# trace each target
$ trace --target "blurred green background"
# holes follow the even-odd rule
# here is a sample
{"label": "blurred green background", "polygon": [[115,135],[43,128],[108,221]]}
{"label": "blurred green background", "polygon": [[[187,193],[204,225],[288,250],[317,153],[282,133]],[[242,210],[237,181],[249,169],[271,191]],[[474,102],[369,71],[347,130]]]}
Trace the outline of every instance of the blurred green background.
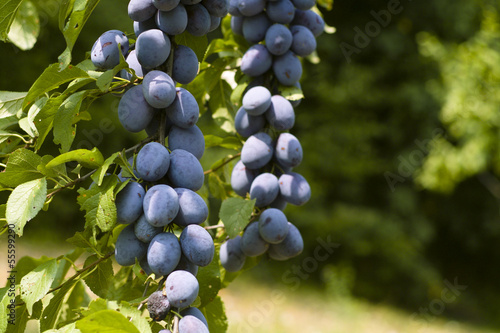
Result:
{"label": "blurred green background", "polygon": [[[352,322],[373,321],[379,316],[401,324],[381,329],[370,326],[352,326],[307,330],[311,332],[412,332],[408,322],[432,332],[427,326],[440,322],[464,322],[478,328],[500,329],[500,90],[500,1],[448,0],[420,1],[336,1],[331,12],[321,9],[328,25],[336,27],[336,34],[323,34],[318,39],[319,64],[304,61],[303,90],[306,98],[296,110],[296,124],[292,132],[302,141],[305,159],[297,170],[309,180],[313,193],[311,201],[303,207],[289,207],[284,211],[304,236],[306,247],[301,257],[282,263],[262,260],[259,266],[245,274],[245,285],[224,292],[230,301],[229,316],[251,303],[243,302],[245,295],[257,304],[265,304],[256,295],[272,300],[272,290],[283,290],[299,312],[302,306],[325,316],[344,317]],[[8,44],[0,44],[0,90],[26,91],[47,65],[55,62],[66,45],[57,27],[57,0],[37,0],[43,26],[34,50],[23,52]],[[74,147],[85,148],[84,143],[97,144],[104,155],[132,146],[145,135],[125,133],[116,120],[116,97],[107,97],[92,106],[93,121],[81,123]],[[24,241],[35,246],[39,243],[56,244],[84,227],[83,213],[78,211],[74,192],[54,199],[48,212],[43,212],[25,228]],[[102,0],[82,32],[74,51],[74,63],[83,60],[96,38],[104,31],[114,29],[132,32],[132,25],[126,14],[127,1]],[[263,325],[250,326],[233,332],[264,332]],[[115,123],[110,131],[93,131],[109,119]],[[383,311],[397,308],[397,322]],[[462,332],[452,325],[438,332]],[[330,251],[318,250],[324,243],[332,243]],[[44,153],[56,153],[55,147],[46,146]],[[338,315],[351,310],[359,315]],[[275,303],[280,308],[283,315],[288,307]],[[284,332],[281,326],[268,331]]]}

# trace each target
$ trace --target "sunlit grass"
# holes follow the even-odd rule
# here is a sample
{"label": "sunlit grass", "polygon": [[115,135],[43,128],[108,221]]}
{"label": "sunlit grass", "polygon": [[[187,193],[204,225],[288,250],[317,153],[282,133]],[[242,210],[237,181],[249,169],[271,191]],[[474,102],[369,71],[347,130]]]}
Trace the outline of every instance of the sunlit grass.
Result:
{"label": "sunlit grass", "polygon": [[306,287],[294,291],[279,288],[273,289],[256,281],[240,277],[225,290],[221,291],[221,295],[225,303],[227,315],[229,320],[229,333],[272,332],[345,333],[493,333],[494,331],[474,327],[467,324],[449,320],[443,317],[435,317],[426,322],[423,318],[412,319],[412,314],[407,312],[398,310],[385,305],[374,305],[365,301],[348,298],[333,298],[326,294]]}

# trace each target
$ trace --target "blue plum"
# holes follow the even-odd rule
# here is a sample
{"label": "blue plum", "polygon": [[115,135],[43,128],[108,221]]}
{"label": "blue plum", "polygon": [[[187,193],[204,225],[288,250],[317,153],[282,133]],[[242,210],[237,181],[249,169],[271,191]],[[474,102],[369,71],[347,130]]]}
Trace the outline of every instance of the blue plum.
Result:
{"label": "blue plum", "polygon": [[[126,61],[130,69],[133,69],[137,77],[143,77],[146,72],[146,70],[142,68],[142,67],[138,61],[137,56],[135,50],[132,50],[128,55],[126,59]],[[123,79],[131,80],[132,76],[126,69],[122,69],[120,72],[120,77],[125,78]]]}
{"label": "blue plum", "polygon": [[282,242],[285,238],[288,233],[288,223],[287,218],[284,213],[280,210],[275,208],[269,208],[262,212],[258,223],[260,236],[268,243],[273,244],[277,244]]}
{"label": "blue plum", "polygon": [[290,28],[290,30],[293,36],[293,41],[291,47],[291,49],[296,55],[304,57],[309,55],[313,53],[316,49],[317,44],[314,36],[312,32],[307,28],[303,26],[299,25],[295,25]]}
{"label": "blue plum", "polygon": [[144,97],[149,104],[155,108],[165,108],[172,104],[176,97],[176,90],[175,83],[169,75],[163,71],[153,70],[146,74],[142,84]]}
{"label": "blue plum", "polygon": [[146,193],[143,204],[144,215],[150,224],[155,227],[162,227],[171,223],[176,216],[179,210],[179,203],[178,196],[174,189],[167,185],[160,184],[150,187]]}
{"label": "blue plum", "polygon": [[272,64],[273,71],[276,77],[280,83],[286,86],[291,86],[297,83],[302,75],[302,66],[300,61],[297,57],[292,51],[289,51],[284,54],[274,59],[273,66]]}
{"label": "blue plum", "polygon": [[136,158],[136,169],[141,178],[147,181],[157,181],[165,176],[169,168],[170,162],[170,155],[166,147],[159,143],[155,142],[150,142],[141,148]]}
{"label": "blue plum", "polygon": [[135,222],[142,214],[142,209],[145,192],[144,188],[138,183],[134,182],[129,182],[117,195],[115,200],[117,215],[117,223],[128,224]]}
{"label": "blue plum", "polygon": [[140,22],[145,21],[152,17],[156,13],[157,9],[153,4],[151,0],[131,0],[128,5],[128,15],[132,20]]}
{"label": "blue plum", "polygon": [[180,309],[188,307],[193,303],[198,295],[199,289],[199,285],[198,281],[195,276],[190,273],[186,271],[179,270],[171,273],[167,278],[165,282],[165,286],[167,297],[169,301],[172,306]]}
{"label": "blue plum", "polygon": [[241,249],[241,236],[238,236],[232,239],[229,239],[221,245],[220,252],[220,261],[225,270],[229,272],[235,272],[240,270],[244,266],[246,259],[245,255]]}
{"label": "blue plum", "polygon": [[202,313],[198,308],[194,307],[190,307],[181,311],[180,314],[183,316],[189,316],[187,315],[193,316],[197,318],[201,321],[208,327],[208,323],[206,319]]}
{"label": "blue plum", "polygon": [[171,48],[170,38],[162,31],[158,29],[151,29],[140,34],[136,41],[136,52],[139,63],[146,69],[152,69],[161,65],[166,61],[170,54]]}
{"label": "blue plum", "polygon": [[279,131],[288,130],[292,128],[295,122],[295,113],[292,105],[287,99],[280,95],[274,95],[271,99],[272,103],[270,108],[266,111],[265,116],[270,125]]}
{"label": "blue plum", "polygon": [[261,75],[271,69],[272,63],[272,56],[265,45],[257,44],[251,46],[245,53],[242,58],[241,65],[240,67],[243,73],[249,76],[254,77]]}
{"label": "blue plum", "polygon": [[267,29],[271,26],[271,22],[265,13],[261,13],[254,16],[246,17],[243,22],[242,29],[243,35],[246,40],[250,43],[255,44],[260,42],[264,40]]}
{"label": "blue plum", "polygon": [[292,223],[288,222],[289,231],[286,237],[281,243],[277,244],[272,244],[270,248],[270,253],[272,251],[276,257],[279,257],[288,259],[299,255],[303,251],[304,245],[303,239],[300,232]]}
{"label": "blue plum", "polygon": [[140,22],[134,21],[133,26],[134,32],[137,38],[142,32],[149,30],[158,28],[156,22],[155,16],[154,16],[149,19],[145,21]]}
{"label": "blue plum", "polygon": [[242,106],[237,112],[235,116],[235,128],[238,134],[246,138],[261,131],[264,127],[266,122],[263,116],[259,115],[260,116],[252,116],[247,113]]}
{"label": "blue plum", "polygon": [[176,149],[171,152],[171,161],[169,169],[167,173],[168,178],[175,187],[180,187],[189,189],[197,192],[203,186],[204,176],[203,168],[197,158],[189,152],[181,149]]}
{"label": "blue plum", "polygon": [[279,162],[283,166],[292,168],[297,166],[301,163],[303,156],[303,152],[302,147],[298,139],[293,135],[289,133],[281,133],[276,143],[275,153],[275,157]]}
{"label": "blue plum", "polygon": [[186,29],[191,35],[196,36],[203,36],[207,34],[210,28],[211,23],[210,19],[210,15],[206,8],[202,5],[198,3],[187,7],[186,8],[188,19],[188,24]]}
{"label": "blue plum", "polygon": [[180,4],[173,9],[169,11],[164,11],[160,10],[156,15],[156,23],[158,28],[167,34],[172,35],[178,35],[184,32],[188,24],[188,19],[187,12],[184,5]]}
{"label": "blue plum", "polygon": [[247,256],[252,257],[261,255],[266,252],[269,247],[269,243],[268,243],[260,236],[259,229],[259,222],[254,222],[250,224],[245,230],[241,239],[241,249],[243,253]]}
{"label": "blue plum", "polygon": [[190,48],[186,46],[182,45],[178,45],[174,52],[173,66],[172,71],[172,78],[176,81],[182,84],[187,84],[193,81],[197,74],[198,73],[199,65],[198,59],[194,51]]}
{"label": "blue plum", "polygon": [[122,97],[118,106],[118,117],[123,127],[130,132],[139,132],[145,129],[153,118],[156,112],[156,110],[148,104],[144,97],[141,84],[129,89]]}
{"label": "blue plum", "polygon": [[197,102],[194,96],[190,92],[183,88],[176,87],[177,95],[173,103],[166,109],[167,115],[172,123],[177,126],[183,128],[188,128],[193,126],[197,123],[199,116],[199,107]]}
{"label": "blue plum", "polygon": [[255,171],[250,169],[245,166],[241,160],[234,166],[232,171],[231,178],[231,185],[233,190],[240,196],[245,197],[250,190],[251,185],[257,174]]}
{"label": "blue plum", "polygon": [[243,96],[242,105],[245,110],[249,115],[254,116],[262,115],[271,105],[271,94],[269,90],[265,87],[261,86],[256,86],[248,90]]}
{"label": "blue plum", "polygon": [[177,238],[173,233],[165,232],[157,235],[152,239],[147,250],[148,263],[151,269],[157,276],[166,275],[172,272],[179,263],[181,255],[181,248]]}
{"label": "blue plum", "polygon": [[199,225],[191,224],[184,228],[180,236],[180,240],[182,251],[186,258],[194,264],[201,267],[209,265],[213,258],[214,254],[214,242],[209,232]]}
{"label": "blue plum", "polygon": [[134,226],[134,232],[137,238],[141,241],[145,243],[149,243],[155,236],[163,231],[163,227],[155,227],[153,226],[149,223],[144,215],[142,215],[136,222]]}
{"label": "blue plum", "polygon": [[179,5],[180,1],[181,0],[152,0],[153,5],[159,10],[162,11],[170,11],[174,9]]}
{"label": "blue plum", "polygon": [[168,145],[171,150],[180,149],[185,150],[192,153],[199,161],[203,155],[205,148],[205,140],[202,131],[195,125],[189,128],[181,128],[176,126],[172,126],[169,133],[168,138]]}
{"label": "blue plum", "polygon": [[279,179],[279,183],[280,193],[285,200],[289,203],[296,205],[303,205],[310,199],[311,195],[311,189],[306,179],[302,175],[293,172],[289,172],[282,175]]}
{"label": "blue plum", "polygon": [[276,1],[271,1],[267,3],[266,8],[266,13],[270,20],[277,23],[286,24],[290,23],[293,19],[295,14],[295,7],[291,0],[278,0]]}
{"label": "blue plum", "polygon": [[130,224],[121,231],[117,239],[115,246],[115,261],[122,266],[130,266],[135,264],[136,257],[139,261],[142,258],[146,255],[147,248],[147,244],[143,243],[135,236],[134,229],[134,225]]}
{"label": "blue plum", "polygon": [[266,165],[272,158],[273,154],[272,141],[271,137],[267,134],[263,132],[260,132],[251,136],[250,136],[243,146],[241,153],[241,160],[245,166],[251,169],[257,169],[262,167]]}
{"label": "blue plum", "polygon": [[238,9],[241,14],[248,17],[256,15],[263,12],[266,5],[266,0],[239,0],[238,5]]}
{"label": "blue plum", "polygon": [[276,176],[270,173],[262,173],[253,180],[250,190],[250,199],[256,199],[255,205],[258,207],[263,207],[268,205],[272,203],[277,197],[280,191],[280,187]]}
{"label": "blue plum", "polygon": [[315,12],[311,10],[307,10],[303,11],[303,10],[296,9],[294,19],[291,23],[293,25],[301,25],[306,27],[312,32],[315,37],[318,37],[324,31],[325,23],[322,17]]}
{"label": "blue plum", "polygon": [[206,8],[210,15],[221,18],[227,15],[228,11],[228,1],[224,0],[201,0],[201,4]]}
{"label": "blue plum", "polygon": [[205,323],[196,317],[191,315],[188,315],[184,317],[179,321],[179,333],[209,333],[208,327],[205,324]]}
{"label": "blue plum", "polygon": [[198,266],[194,264],[187,259],[183,253],[179,262],[179,263],[174,270],[176,271],[178,270],[182,270],[187,271],[196,276],[198,272]]}
{"label": "blue plum", "polygon": [[177,194],[179,199],[179,211],[173,222],[179,226],[184,227],[193,224],[201,224],[207,219],[208,215],[208,208],[205,202],[202,197],[193,191],[189,189],[183,188],[174,188]]}
{"label": "blue plum", "polygon": [[277,56],[285,54],[290,48],[292,46],[293,38],[292,34],[289,28],[281,24],[274,24],[267,30],[265,38],[266,46],[270,53]]}
{"label": "blue plum", "polygon": [[91,61],[98,69],[112,69],[120,63],[120,52],[124,57],[128,51],[129,45],[128,39],[122,31],[116,30],[111,30],[104,33],[97,39],[92,48],[91,53]]}

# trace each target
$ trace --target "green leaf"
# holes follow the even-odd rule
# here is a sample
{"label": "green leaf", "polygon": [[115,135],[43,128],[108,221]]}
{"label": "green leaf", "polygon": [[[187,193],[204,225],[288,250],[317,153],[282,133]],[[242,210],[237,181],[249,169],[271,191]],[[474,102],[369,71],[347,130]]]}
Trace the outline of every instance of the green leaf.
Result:
{"label": "green leaf", "polygon": [[9,31],[8,35],[9,41],[24,51],[32,49],[36,42],[40,31],[40,22],[37,9],[31,1],[23,1],[16,14]]}
{"label": "green leaf", "polygon": [[[203,307],[215,300],[218,293],[221,288],[221,274],[218,260],[213,260],[209,265],[204,267],[200,267],[197,276],[199,283],[200,287],[199,292],[199,296],[201,300],[201,307]],[[214,257],[218,259],[219,255],[217,251],[214,256]]]}
{"label": "green leaf", "polygon": [[[110,86],[113,81],[115,76],[123,69],[128,68],[129,66],[121,52],[122,51],[119,51],[120,57],[120,63],[112,69],[108,70],[101,75],[97,80],[96,84],[99,89],[103,92],[105,92],[109,90]],[[119,45],[116,46],[119,48]]]}
{"label": "green leaf", "polygon": [[48,168],[52,168],[63,163],[72,161],[76,161],[80,164],[84,166],[92,169],[96,169],[102,166],[104,162],[104,159],[100,151],[95,147],[91,151],[86,149],[80,149],[71,151],[58,156],[49,162],[46,166]]}
{"label": "green leaf", "polygon": [[221,298],[218,296],[213,301],[203,308],[204,315],[207,320],[210,333],[223,333],[227,332],[228,326],[227,317],[225,312],[225,308]]}
{"label": "green leaf", "polygon": [[23,110],[33,103],[42,95],[52,90],[57,88],[61,85],[78,78],[86,78],[90,76],[86,72],[79,68],[74,66],[70,66],[59,72],[59,64],[52,64],[47,68],[33,84],[25,98],[22,105]]}
{"label": "green leaf", "polygon": [[111,310],[103,310],[92,314],[76,322],[76,327],[81,330],[82,333],[108,333],[141,333],[125,316],[118,312]]}
{"label": "green leaf", "polygon": [[58,322],[62,312],[61,310],[64,303],[65,298],[69,295],[78,281],[79,280],[72,280],[61,288],[50,301],[50,302],[44,310],[40,322],[40,331],[43,332],[50,329],[55,328]]}
{"label": "green leaf", "polygon": [[11,302],[11,300],[15,300],[16,299],[12,296],[15,296],[15,292],[13,291],[9,293],[9,287],[5,287],[1,289],[0,290],[0,332],[5,332],[7,328],[8,322],[10,318],[9,314],[10,312],[7,307]]}
{"label": "green leaf", "polygon": [[76,323],[71,323],[59,329],[56,329],[44,331],[44,333],[81,333],[81,331],[77,329],[76,328]]}
{"label": "green leaf", "polygon": [[30,272],[40,265],[53,259],[54,258],[46,257],[48,256],[43,256],[38,259],[33,258],[28,256],[24,256],[18,261],[15,267],[16,274],[16,278],[17,280],[21,279]]}
{"label": "green leaf", "polygon": [[247,200],[240,198],[227,198],[222,204],[220,211],[219,216],[225,226],[225,230],[230,238],[235,238],[246,226],[250,220],[255,204],[255,200]]}
{"label": "green leaf", "polygon": [[225,81],[219,78],[217,83],[215,87],[211,90],[210,95],[209,106],[212,112],[213,119],[219,126],[223,130],[228,133],[235,133],[234,120],[234,116],[236,112],[236,105],[231,102],[231,96],[232,90],[229,84]]}
{"label": "green leaf", "polygon": [[16,187],[19,185],[32,180],[41,178],[44,176],[37,170],[37,166],[41,163],[41,157],[35,153],[27,149],[20,148],[12,153],[9,158],[5,172],[0,172],[0,184],[7,187]]}
{"label": "green leaf", "polygon": [[1,143],[7,140],[11,137],[16,137],[22,140],[24,139],[21,134],[12,131],[0,130],[0,143]]}
{"label": "green leaf", "polygon": [[74,236],[66,240],[69,243],[77,247],[81,248],[86,249],[90,252],[93,252],[102,255],[102,253],[97,249],[96,244],[97,246],[97,241],[94,234],[92,230],[92,228],[88,228],[83,232],[76,232]]}
{"label": "green leaf", "polygon": [[61,176],[67,176],[67,172],[65,164],[61,164],[52,168],[47,168],[46,165],[48,163],[52,160],[54,159],[54,157],[50,155],[44,155],[41,162],[38,166],[37,169],[44,175],[48,177],[57,178]]}
{"label": "green leaf", "polygon": [[65,99],[65,95],[61,95],[48,99],[42,98],[36,101],[29,110],[34,109],[34,105],[41,103],[40,108],[35,117],[34,121],[37,131],[39,135],[36,141],[35,149],[39,150],[41,147],[46,137],[50,132],[52,130],[54,118],[59,108]]}
{"label": "green leaf", "polygon": [[100,187],[102,183],[108,169],[112,164],[114,164],[117,159],[119,160],[120,152],[118,152],[113,154],[105,160],[103,164],[91,177],[94,182]]}
{"label": "green leaf", "polygon": [[60,12],[59,19],[60,30],[61,30],[66,41],[67,46],[63,53],[59,56],[60,70],[66,69],[71,61],[71,53],[77,39],[85,24],[93,11],[100,1],[101,0],[66,0],[63,4]]}
{"label": "green leaf", "polygon": [[22,110],[22,104],[24,99],[28,92],[18,92],[0,91],[0,119],[6,118],[20,114]]}
{"label": "green leaf", "polygon": [[57,260],[53,259],[39,266],[23,277],[20,283],[21,299],[25,301],[28,311],[31,315],[33,304],[42,299],[48,292],[57,273]]}
{"label": "green leaf", "polygon": [[295,101],[303,99],[304,97],[302,90],[300,88],[293,86],[286,86],[280,85],[279,88],[280,94],[287,99],[291,101]]}
{"label": "green leaf", "polygon": [[76,133],[76,125],[74,121],[81,108],[83,100],[88,96],[88,91],[84,90],[70,95],[60,106],[54,118],[53,126],[54,128],[54,143],[61,145],[61,152],[68,152],[75,137]]}
{"label": "green leaf", "polygon": [[205,140],[205,148],[207,148],[219,146],[225,148],[237,150],[239,150],[242,148],[242,144],[240,140],[237,138],[233,136],[223,138],[213,135],[206,135],[204,136]]}
{"label": "green leaf", "polygon": [[22,0],[3,0],[0,6],[0,41],[6,42],[8,38],[8,33],[10,29],[12,23],[15,17],[16,13],[19,8],[21,4]]}
{"label": "green leaf", "polygon": [[[87,275],[84,279],[87,286],[98,296],[103,298],[107,297],[109,281],[113,276],[113,269],[111,259],[106,259],[98,264],[91,274]],[[92,255],[87,258],[85,262],[84,267],[88,266],[94,262],[99,259],[96,255]]]}
{"label": "green leaf", "polygon": [[181,34],[176,36],[175,37],[175,42],[180,45],[184,45],[190,47],[194,51],[198,58],[199,62],[202,62],[208,45],[208,40],[206,35],[199,37],[194,36],[186,31]]}
{"label": "green leaf", "polygon": [[22,236],[24,227],[27,222],[37,215],[44,205],[47,193],[47,185],[46,178],[42,178],[27,182],[16,187],[9,197],[7,203],[6,217],[9,224],[14,224],[16,233],[20,236]]}
{"label": "green leaf", "polygon": [[78,191],[79,195],[77,200],[82,210],[86,210],[86,227],[90,227],[97,226],[104,232],[111,230],[116,221],[116,207],[114,201],[114,195],[113,193],[114,189],[118,183],[118,179],[116,176],[106,177],[101,186],[93,186],[88,190],[81,188]]}
{"label": "green leaf", "polygon": [[[8,324],[6,333],[26,333],[26,326],[28,319],[29,314],[28,313],[26,304],[24,304],[19,307],[16,308],[16,313],[15,324],[13,325]],[[16,299],[16,303],[20,301],[18,297]]]}

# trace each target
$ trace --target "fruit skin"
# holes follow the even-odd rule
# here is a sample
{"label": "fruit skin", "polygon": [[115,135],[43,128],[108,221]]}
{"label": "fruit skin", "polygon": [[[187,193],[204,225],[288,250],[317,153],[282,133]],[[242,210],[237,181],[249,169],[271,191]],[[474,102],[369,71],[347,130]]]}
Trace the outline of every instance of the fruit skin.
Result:
{"label": "fruit skin", "polygon": [[142,242],[135,236],[134,229],[134,225],[130,224],[124,229],[120,233],[117,239],[115,246],[115,261],[122,266],[130,266],[134,264],[137,257],[138,261],[146,255],[147,248],[147,244]]}
{"label": "fruit skin", "polygon": [[153,118],[156,112],[156,110],[148,104],[144,97],[141,84],[129,89],[122,97],[118,106],[118,117],[123,127],[130,132],[136,133],[145,129]]}
{"label": "fruit skin", "polygon": [[325,23],[322,17],[313,11],[309,10],[304,11],[296,8],[294,19],[291,23],[293,25],[301,25],[306,27],[312,32],[315,37],[318,37],[324,31]]}
{"label": "fruit skin", "polygon": [[243,34],[242,28],[244,19],[244,17],[240,16],[233,16],[232,15],[230,25],[231,23],[231,29],[235,34],[240,35],[242,36]]}
{"label": "fruit skin", "polygon": [[144,77],[142,85],[144,97],[151,106],[155,108],[165,108],[172,104],[176,97],[176,90],[175,83],[171,77],[164,72],[155,70],[147,73]]}
{"label": "fruit skin", "polygon": [[182,128],[188,128],[193,126],[197,123],[199,116],[199,107],[197,102],[194,96],[190,92],[183,88],[178,87],[176,90],[176,97],[173,103],[166,109],[167,115],[171,122],[175,125]]}
{"label": "fruit skin", "polygon": [[293,172],[289,172],[284,174],[280,176],[279,181],[280,195],[289,203],[300,206],[304,204],[310,199],[311,195],[311,190],[310,186],[305,178],[301,175]]}
{"label": "fruit skin", "polygon": [[201,4],[206,8],[210,15],[221,18],[227,15],[228,11],[228,5],[226,0],[201,0]]}
{"label": "fruit skin", "polygon": [[140,22],[136,21],[134,21],[133,26],[134,32],[137,38],[142,32],[152,29],[156,29],[158,28],[156,24],[155,18],[154,14],[151,18],[145,21]]}
{"label": "fruit skin", "polygon": [[145,191],[143,187],[138,183],[134,182],[129,182],[117,195],[115,200],[117,215],[117,223],[125,224],[129,224],[135,222],[142,214],[143,200],[145,195]]}
{"label": "fruit skin", "polygon": [[276,143],[275,152],[274,156],[282,166],[292,168],[297,166],[301,163],[303,156],[303,152],[302,147],[298,139],[293,135],[289,133],[281,133]]}
{"label": "fruit skin", "polygon": [[291,47],[293,42],[293,38],[292,33],[289,28],[281,24],[273,24],[267,31],[265,37],[266,47],[270,53],[277,56],[285,54]]}
{"label": "fruit skin", "polygon": [[147,220],[143,214],[136,222],[134,226],[134,232],[137,238],[141,241],[145,243],[149,243],[157,234],[161,233],[163,228],[159,227],[155,227],[150,224]]}
{"label": "fruit skin", "polygon": [[270,125],[279,131],[288,130],[292,128],[295,122],[295,113],[292,105],[287,99],[280,95],[275,95],[270,99],[272,100],[271,107],[266,111],[265,116]]}
{"label": "fruit skin", "polygon": [[266,8],[266,13],[270,20],[277,23],[286,24],[291,23],[295,15],[295,8],[293,3],[289,0],[278,0],[276,1],[268,1]]}
{"label": "fruit skin", "polygon": [[170,311],[171,307],[166,295],[163,295],[163,291],[159,290],[154,292],[148,297],[147,306],[149,313],[150,317],[155,321],[161,321],[165,319],[167,315]]}
{"label": "fruit skin", "polygon": [[179,321],[179,333],[209,333],[209,331],[205,323],[196,317],[191,315],[188,315],[184,317]]}
{"label": "fruit skin", "polygon": [[210,15],[206,8],[202,5],[198,3],[191,6],[187,6],[186,8],[188,19],[188,23],[186,29],[191,35],[199,37],[203,36],[207,34],[210,28]]}
{"label": "fruit skin", "polygon": [[179,226],[184,227],[193,224],[200,224],[204,222],[208,217],[208,209],[207,205],[201,196],[189,189],[183,188],[174,188],[177,194],[179,199],[179,210],[173,222]]}
{"label": "fruit skin", "polygon": [[160,184],[151,187],[146,193],[143,204],[144,215],[150,224],[155,227],[162,227],[171,223],[176,216],[179,210],[179,203],[178,196],[174,189],[167,185]]}
{"label": "fruit skin", "polygon": [[191,153],[199,160],[200,160],[204,153],[205,149],[205,140],[202,131],[195,125],[189,128],[181,128],[173,125],[169,132],[168,137],[168,145],[171,150],[180,149],[186,150]]}
{"label": "fruit skin", "polygon": [[120,63],[120,51],[124,57],[127,53],[129,48],[129,42],[127,37],[122,31],[116,30],[109,30],[101,35],[94,44],[91,51],[91,61],[98,69],[112,69]]}
{"label": "fruit skin", "polygon": [[152,17],[156,13],[157,9],[153,4],[151,0],[131,0],[128,5],[128,14],[131,19],[140,22],[145,21]]}
{"label": "fruit skin", "polygon": [[237,112],[235,116],[235,128],[237,133],[246,138],[261,131],[264,127],[266,122],[263,116],[252,116],[247,113],[242,106]]}
{"label": "fruit skin", "polygon": [[272,141],[271,137],[267,134],[263,132],[260,132],[249,137],[243,146],[241,153],[241,160],[245,166],[251,169],[256,169],[260,168],[264,166],[272,159],[273,153]]}
{"label": "fruit skin", "polygon": [[199,225],[193,224],[188,226],[181,232],[180,240],[182,251],[186,258],[194,264],[203,267],[209,265],[213,258],[215,249],[212,238],[209,232]]}
{"label": "fruit skin", "polygon": [[[242,58],[241,64],[240,68],[243,73],[249,76],[254,77],[261,75],[271,69],[272,63],[272,56],[268,49],[264,45],[260,44],[255,44],[250,47],[245,53]],[[238,26],[233,27],[233,24],[232,24],[232,28],[235,33],[239,33]],[[233,16],[231,22],[233,23],[233,19],[237,20]],[[241,25],[243,22],[243,18],[241,18]]]}
{"label": "fruit skin", "polygon": [[181,255],[181,248],[178,239],[173,233],[164,232],[155,236],[151,241],[147,250],[147,256],[148,264],[153,272],[158,276],[166,275],[172,272],[179,263]]}
{"label": "fruit skin", "polygon": [[159,66],[165,62],[170,54],[171,48],[170,38],[162,31],[158,29],[151,29],[140,34],[136,41],[136,52],[139,63],[146,69],[152,69]]}
{"label": "fruit skin", "polygon": [[203,168],[198,160],[194,155],[187,151],[180,149],[176,149],[171,152],[171,162],[167,176],[171,183],[176,187],[180,187],[189,189],[193,191],[198,191],[203,186],[204,176]]}
{"label": "fruit skin", "polygon": [[239,161],[234,167],[232,171],[231,178],[231,185],[234,191],[240,196],[245,197],[250,190],[251,185],[253,181],[257,175],[255,171],[248,168],[244,165],[242,161]]}
{"label": "fruit skin", "polygon": [[[126,59],[126,61],[130,68],[134,70],[136,76],[139,77],[143,77],[146,72],[142,67],[138,61],[137,58],[135,50],[131,50]],[[125,78],[123,79],[131,80],[132,76],[127,70],[123,69],[120,72],[120,77]]]}
{"label": "fruit skin", "polygon": [[174,52],[174,56],[172,72],[172,76],[174,80],[182,84],[187,84],[193,81],[198,73],[199,65],[198,59],[194,51],[190,48],[186,46],[182,45],[178,45]]}
{"label": "fruit skin", "polygon": [[136,169],[142,179],[146,181],[157,181],[164,177],[169,169],[170,161],[170,155],[166,147],[159,143],[155,142],[150,142],[141,148],[137,156],[136,161]]}
{"label": "fruit skin", "polygon": [[277,197],[280,191],[280,186],[278,182],[278,178],[274,175],[270,173],[262,173],[253,180],[250,190],[250,199],[256,199],[255,205],[258,207],[263,207],[268,205],[272,203]]}
{"label": "fruit skin", "polygon": [[259,232],[259,222],[254,222],[250,224],[245,230],[242,237],[241,242],[241,249],[243,253],[247,256],[252,257],[261,255],[267,251],[269,247],[269,243],[262,239]]}
{"label": "fruit skin", "polygon": [[241,249],[241,236],[238,236],[233,239],[229,239],[221,245],[220,252],[220,261],[225,270],[229,272],[235,272],[240,270],[244,266],[246,259],[245,255]]}
{"label": "fruit skin", "polygon": [[165,282],[165,287],[167,296],[171,305],[172,306],[180,309],[188,307],[193,303],[198,295],[199,289],[199,283],[194,275],[186,271],[179,270],[171,273],[167,278]]}
{"label": "fruit skin", "polygon": [[302,75],[302,66],[300,61],[297,57],[292,51],[288,51],[283,55],[275,58],[272,66],[274,74],[280,83],[286,86],[291,86],[297,83]]}
{"label": "fruit skin", "polygon": [[287,218],[284,213],[280,210],[275,208],[269,208],[262,212],[258,224],[260,237],[268,243],[272,244],[276,244],[280,243],[284,240],[287,235],[289,230]]}
{"label": "fruit skin", "polygon": [[155,17],[155,21],[158,28],[167,34],[172,36],[181,34],[185,31],[188,24],[188,19],[187,12],[184,5],[180,4],[173,9],[169,11],[158,11]]}
{"label": "fruit skin", "polygon": [[162,11],[170,11],[177,7],[179,5],[180,1],[181,0],[152,0],[153,5],[158,9]]}
{"label": "fruit skin", "polygon": [[316,40],[312,32],[307,28],[303,26],[299,25],[295,25],[290,28],[290,30],[293,36],[293,41],[291,46],[291,50],[296,54],[303,57],[307,56],[313,53],[316,49],[317,45]]}
{"label": "fruit skin", "polygon": [[186,258],[184,254],[181,254],[181,257],[179,263],[174,270],[175,271],[182,270],[187,271],[196,276],[198,272],[198,266],[192,263]]}
{"label": "fruit skin", "polygon": [[303,251],[304,245],[302,237],[299,230],[291,223],[289,221],[288,224],[289,230],[287,235],[284,240],[280,243],[271,245],[269,253],[273,252],[274,257],[283,258],[277,260],[282,260],[291,258],[299,255]]}
{"label": "fruit skin", "polygon": [[243,36],[248,42],[252,44],[256,44],[263,40],[264,40],[267,29],[271,26],[271,22],[265,13],[261,13],[254,16],[249,17],[245,17],[243,21],[242,28]]}
{"label": "fruit skin", "polygon": [[197,318],[204,323],[207,327],[208,329],[208,323],[202,312],[197,308],[195,307],[190,307],[181,311],[180,314],[183,316],[189,316],[187,315],[193,316]]}
{"label": "fruit skin", "polygon": [[255,116],[262,115],[271,105],[271,95],[270,91],[266,88],[262,86],[257,86],[250,89],[244,94],[242,102],[243,107],[249,115]]}
{"label": "fruit skin", "polygon": [[253,16],[263,12],[264,8],[265,8],[266,2],[265,0],[239,0],[238,5],[238,9],[241,14],[245,16]]}

